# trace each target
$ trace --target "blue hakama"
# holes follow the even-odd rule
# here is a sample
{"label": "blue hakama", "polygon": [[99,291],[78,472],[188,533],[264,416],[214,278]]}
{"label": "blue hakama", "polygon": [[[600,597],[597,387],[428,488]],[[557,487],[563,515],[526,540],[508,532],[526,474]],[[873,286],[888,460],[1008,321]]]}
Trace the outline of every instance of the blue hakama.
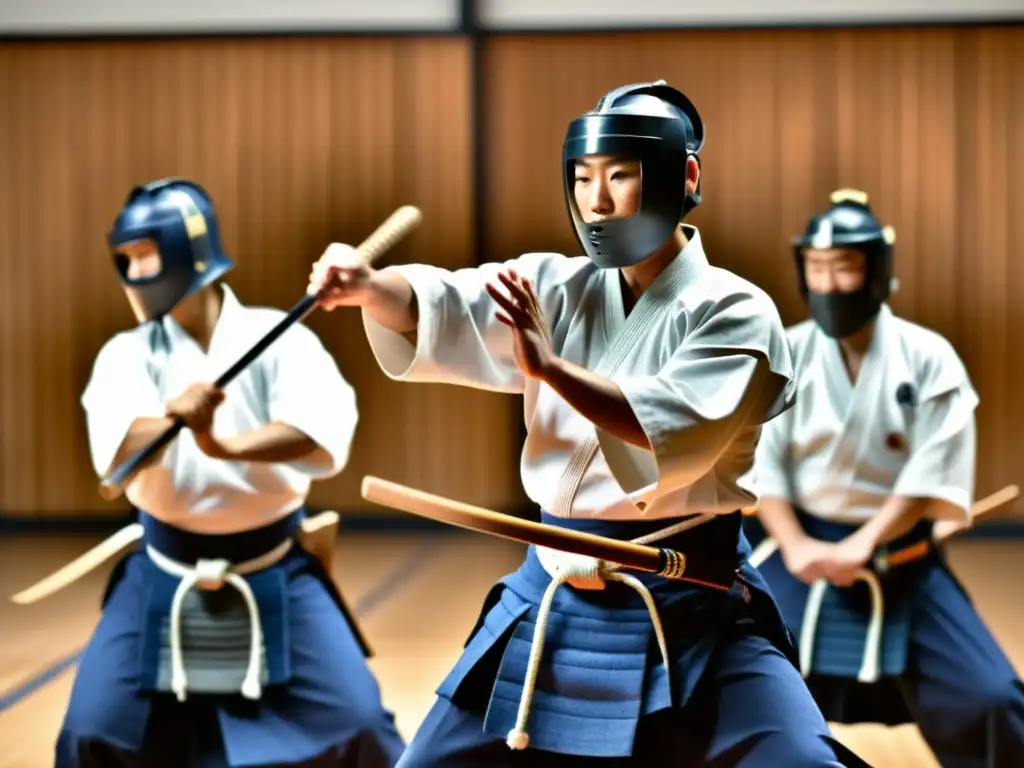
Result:
{"label": "blue hakama", "polygon": [[[742,533],[739,512],[657,542],[656,546],[676,549],[688,556],[686,577],[717,585],[719,589],[638,573],[656,601],[667,640],[670,667],[666,669],[654,638],[651,618],[641,597],[627,586],[610,580],[603,591],[576,590],[565,584],[555,593],[528,722],[529,748],[513,752],[504,740],[515,725],[539,604],[551,580],[531,546],[522,566],[493,587],[459,661],[437,690],[438,699],[399,764],[403,768],[430,766],[462,767],[500,765],[551,766],[593,765],[607,760],[617,765],[758,766],[852,766],[865,764],[833,739],[795,667],[795,648],[771,596],[756,570],[744,563],[751,550]],[[558,518],[544,514],[543,522],[627,540],[670,526],[672,521],[633,523]]]}
{"label": "blue hakama", "polygon": [[[57,745],[56,768],[103,766],[258,766],[297,765],[363,768],[391,768],[405,749],[390,712],[383,708],[379,688],[366,663],[367,652],[354,621],[321,565],[313,556],[296,546],[274,565],[243,577],[257,598],[264,644],[263,687],[259,700],[249,700],[236,693],[210,694],[189,691],[186,702],[178,702],[172,694],[159,690],[157,669],[161,651],[161,625],[166,625],[171,596],[179,579],[159,569],[143,550],[127,555],[114,570],[104,601],[104,612],[81,662]],[[194,563],[198,558],[221,557],[235,563],[258,557],[296,534],[302,510],[276,524],[250,532],[220,536],[196,535],[175,529],[143,513],[144,542],[179,562]]]}
{"label": "blue hakama", "polygon": [[[888,725],[914,722],[944,768],[1007,768],[1024,765],[1024,685],[978,615],[966,591],[949,568],[941,551],[932,550],[925,558],[880,573],[885,612],[880,649],[880,677],[876,683],[858,682],[857,676],[865,646],[869,609],[868,589],[862,582],[843,590],[828,586],[818,620],[808,686],[829,722],[846,723],[878,722]],[[771,588],[791,630],[798,636],[802,630],[809,586],[788,572],[778,552],[761,564],[760,571]],[[835,542],[846,537],[857,528],[798,513],[801,525],[812,538]],[[924,522],[885,547],[890,553],[931,537],[931,523]]]}

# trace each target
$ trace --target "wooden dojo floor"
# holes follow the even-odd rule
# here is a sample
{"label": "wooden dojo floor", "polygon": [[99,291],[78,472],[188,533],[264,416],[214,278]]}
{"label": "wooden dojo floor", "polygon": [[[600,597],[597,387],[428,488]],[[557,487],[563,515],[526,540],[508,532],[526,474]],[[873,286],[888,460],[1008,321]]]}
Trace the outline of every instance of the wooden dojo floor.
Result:
{"label": "wooden dojo floor", "polygon": [[[514,543],[454,530],[450,533],[389,534],[343,533],[335,567],[377,655],[371,664],[381,684],[386,705],[395,712],[401,733],[410,739],[433,701],[434,688],[458,656],[488,588],[498,577],[519,565],[523,549]],[[55,595],[30,607],[11,604],[8,597],[89,548],[98,536],[18,535],[0,539],[0,768],[47,768],[53,764],[52,751],[74,675],[77,658],[97,620],[102,586],[112,564]],[[1018,541],[957,541],[951,548],[951,562],[973,595],[978,608],[1018,669],[1024,668],[1024,619],[1013,589],[1024,577],[1024,565]],[[886,729],[874,726],[834,729],[837,735],[877,768],[937,768],[937,764],[913,727]]]}

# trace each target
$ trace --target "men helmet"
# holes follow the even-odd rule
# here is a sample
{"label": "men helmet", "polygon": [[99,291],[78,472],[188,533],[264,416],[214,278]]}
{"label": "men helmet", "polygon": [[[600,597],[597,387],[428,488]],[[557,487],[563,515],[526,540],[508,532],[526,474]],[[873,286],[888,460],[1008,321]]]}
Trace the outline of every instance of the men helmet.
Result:
{"label": "men helmet", "polygon": [[115,261],[122,284],[129,293],[133,305],[141,321],[156,320],[168,313],[185,297],[211,284],[236,265],[223,251],[216,214],[209,194],[198,184],[184,179],[168,178],[135,187],[129,194],[108,236],[108,243],[112,250],[132,241],[151,239],[157,244],[162,266],[158,274],[141,278],[128,278],[128,258],[115,252]]}
{"label": "men helmet", "polygon": [[[890,294],[893,281],[893,247],[896,232],[889,226],[882,226],[869,206],[867,194],[859,190],[842,189],[831,193],[831,208],[810,220],[804,233],[793,240],[800,290],[808,304],[812,317],[827,335],[838,339],[856,332],[872,321]],[[846,248],[858,250],[864,254],[866,273],[863,285],[855,291],[826,293],[810,292],[806,282],[804,252],[808,248],[818,250]]]}
{"label": "men helmet", "polygon": [[[602,97],[594,109],[569,123],[563,146],[563,176],[568,207],[577,238],[589,258],[602,268],[619,268],[635,264],[645,259],[668,239],[687,213],[700,203],[699,182],[695,194],[687,195],[685,189],[687,160],[692,156],[698,160],[704,141],[704,124],[693,104],[678,90],[660,81],[630,85],[614,89]],[[575,201],[575,161],[593,153],[627,155],[641,164],[642,189],[639,210],[631,217],[585,224]]]}

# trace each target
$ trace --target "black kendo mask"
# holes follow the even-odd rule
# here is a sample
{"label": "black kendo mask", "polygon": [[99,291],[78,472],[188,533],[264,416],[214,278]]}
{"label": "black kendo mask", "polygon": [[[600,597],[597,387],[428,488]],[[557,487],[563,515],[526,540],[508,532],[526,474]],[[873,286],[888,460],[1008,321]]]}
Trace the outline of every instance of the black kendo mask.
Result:
{"label": "black kendo mask", "polygon": [[[694,195],[687,195],[685,190],[687,161],[692,155],[699,162],[699,153],[704,141],[704,125],[696,109],[686,96],[663,81],[619,87],[604,96],[593,110],[569,123],[563,146],[563,176],[567,203],[577,238],[589,258],[601,268],[621,268],[641,262],[667,241],[686,214],[700,203],[699,184]],[[612,154],[640,161],[642,183],[641,200],[637,213],[627,218],[585,224],[575,201],[575,167],[577,159],[594,154]]]}
{"label": "black kendo mask", "polygon": [[[890,293],[892,281],[892,246],[896,237],[891,227],[883,227],[869,208],[866,194],[855,190],[839,190],[831,195],[832,207],[811,219],[803,235],[794,241],[794,246],[800,290],[808,304],[811,316],[825,334],[833,338],[843,338],[859,331],[875,318]],[[804,254],[805,249],[823,250],[840,248],[856,249],[864,254],[866,275],[863,284],[855,291],[822,293],[809,291],[806,280]]]}

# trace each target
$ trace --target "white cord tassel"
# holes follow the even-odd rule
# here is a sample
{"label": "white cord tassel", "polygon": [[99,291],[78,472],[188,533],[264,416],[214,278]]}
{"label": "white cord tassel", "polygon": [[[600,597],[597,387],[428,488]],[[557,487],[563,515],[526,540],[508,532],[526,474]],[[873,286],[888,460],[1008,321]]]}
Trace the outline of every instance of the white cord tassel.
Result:
{"label": "white cord tassel", "polygon": [[618,572],[618,566],[594,558],[538,547],[537,552],[539,560],[552,577],[552,581],[547,588],[540,603],[530,654],[515,726],[508,734],[506,742],[512,750],[525,750],[530,743],[526,727],[543,649],[545,635],[553,599],[558,587],[567,582],[578,588],[598,590],[604,589],[606,580],[619,581],[636,590],[642,597],[650,614],[668,678],[671,680],[671,676],[667,644],[655,601],[646,586],[636,577]]}
{"label": "white cord tassel", "polygon": [[179,583],[172,600],[170,611],[171,680],[171,688],[179,702],[184,702],[187,697],[187,677],[184,667],[183,654],[181,646],[181,610],[184,598],[198,580],[194,572],[185,576]]}
{"label": "white cord tassel", "polygon": [[884,614],[884,600],[882,588],[879,580],[875,573],[865,569],[858,573],[858,580],[864,581],[868,586],[871,593],[872,603],[872,611],[869,623],[861,669],[858,678],[860,682],[872,683],[878,680],[880,673],[880,662],[882,627]]}
{"label": "white cord tassel", "polygon": [[[881,640],[884,617],[884,595],[879,579],[871,570],[861,569],[856,576],[856,580],[866,583],[871,594],[871,614],[865,640],[865,647],[858,676],[858,682],[871,683],[876,682],[880,675]],[[824,596],[828,583],[825,579],[814,582],[809,591],[799,641],[799,650],[801,673],[805,678],[810,674],[817,627]]]}
{"label": "white cord tassel", "polygon": [[525,729],[543,648],[544,636],[554,595],[558,587],[571,576],[566,573],[560,573],[551,581],[544,594],[539,609],[534,635],[515,726],[507,735],[507,745],[514,750],[525,750],[529,743],[529,736]]}
{"label": "white cord tassel", "polygon": [[799,659],[802,676],[806,678],[810,673],[818,621],[825,591],[829,583],[823,579],[819,579],[810,587],[805,607],[799,642]]}
{"label": "white cord tassel", "polygon": [[[193,569],[171,560],[150,547],[147,553],[162,570],[181,577],[172,600],[170,611],[171,689],[181,703],[187,699],[187,680],[181,643],[181,613],[184,599],[190,590],[201,582],[206,588],[218,589],[226,582],[236,588],[241,594],[248,610],[250,622],[250,648],[247,669],[241,688],[241,694],[248,699],[257,700],[262,696],[261,675],[261,654],[263,641],[257,602],[250,586],[242,576],[231,572],[231,563],[226,560],[199,560]],[[277,556],[277,549],[271,554]]]}

